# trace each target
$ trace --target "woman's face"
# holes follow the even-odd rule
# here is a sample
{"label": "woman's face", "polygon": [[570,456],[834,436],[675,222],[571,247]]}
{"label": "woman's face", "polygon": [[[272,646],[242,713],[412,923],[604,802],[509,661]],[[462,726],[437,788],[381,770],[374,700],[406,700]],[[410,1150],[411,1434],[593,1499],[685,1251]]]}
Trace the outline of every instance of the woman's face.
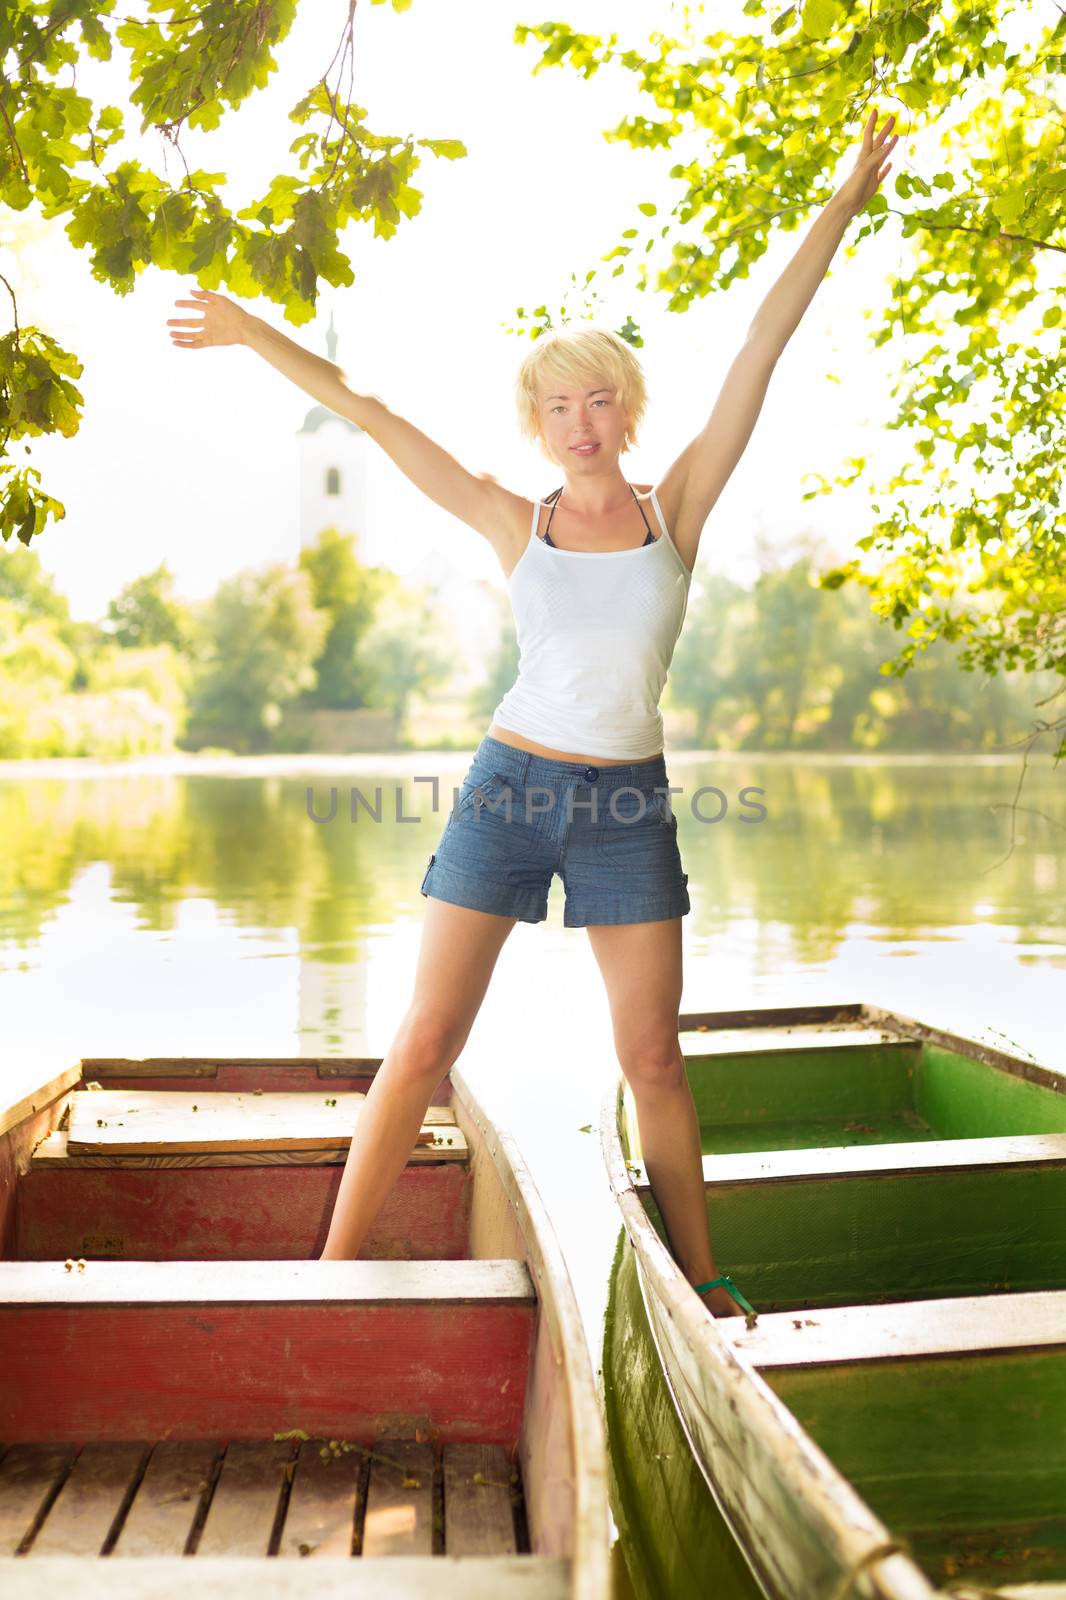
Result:
{"label": "woman's face", "polygon": [[578,385],[549,377],[542,378],[538,390],[540,423],[545,448],[550,457],[569,472],[600,472],[607,464],[614,464],[625,447],[626,416],[608,379],[603,374],[590,376]]}

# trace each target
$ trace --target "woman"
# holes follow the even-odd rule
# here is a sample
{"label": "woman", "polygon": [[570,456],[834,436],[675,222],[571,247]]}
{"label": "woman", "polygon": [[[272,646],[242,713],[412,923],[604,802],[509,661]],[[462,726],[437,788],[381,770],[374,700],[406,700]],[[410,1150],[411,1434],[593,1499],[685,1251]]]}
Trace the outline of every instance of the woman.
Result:
{"label": "woman", "polygon": [[517,920],[542,921],[552,875],[564,878],[564,925],[585,926],[608,992],[616,1050],[635,1099],[644,1165],[678,1262],[713,1316],[738,1315],[751,1305],[714,1261],[706,1214],[698,1122],[677,1038],[682,975],[681,918],[690,908],[669,799],[658,702],[681,624],[703,525],[748,442],[775,364],[823,278],[849,220],[867,204],[890,167],[892,116],[876,134],[876,111],[867,120],[855,168],[826,206],[757,313],[705,427],[679,455],[657,486],[628,484],[618,460],[634,443],[646,400],[642,374],[631,347],[609,331],[586,327],[538,341],[522,364],[517,383],[521,425],[565,478],[546,503],[532,502],[472,472],[375,397],[351,391],[341,371],[216,292],[193,290],[195,317],[170,319],[173,344],[185,348],[245,343],[320,402],[358,423],[423,492],[489,540],[508,579],[522,649],[518,679],[499,704],[422,881],[427,906],[412,1000],[357,1119],[322,1258],[353,1258],[410,1153],[432,1094],[463,1048],[502,947]]}

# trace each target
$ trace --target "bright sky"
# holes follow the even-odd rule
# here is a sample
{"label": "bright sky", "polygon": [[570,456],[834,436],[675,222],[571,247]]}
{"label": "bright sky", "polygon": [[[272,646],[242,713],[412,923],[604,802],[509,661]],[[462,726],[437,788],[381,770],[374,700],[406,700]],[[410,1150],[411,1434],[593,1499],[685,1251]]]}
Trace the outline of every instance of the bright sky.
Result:
{"label": "bright sky", "polygon": [[[354,222],[341,239],[357,281],[339,292],[324,284],[315,321],[296,329],[264,298],[249,308],[321,353],[331,308],[339,334],[338,360],[354,387],[377,393],[467,464],[530,496],[556,488],[558,475],[516,432],[512,375],[528,343],[503,331],[517,304],[559,306],[572,271],[612,287],[600,318],[616,327],[631,310],[642,324],[651,403],[639,450],[623,459],[630,480],[655,482],[705,419],[750,318],[811,224],[777,239],[750,278],[678,315],[665,313],[665,297],[622,289],[599,261],[650,198],[669,211],[680,189],[665,174],[678,155],[607,143],[600,132],[636,108],[629,73],[603,71],[587,82],[569,69],[530,74],[535,51],[512,43],[514,23],[539,21],[542,13],[514,0],[463,0],[463,5],[415,3],[406,15],[363,3],[357,8],[355,97],[376,132],[463,139],[469,157],[451,163],[427,155],[414,180],[425,196],[421,213],[385,242]],[[84,421],[76,438],[35,441],[32,458],[47,488],[67,505],[66,520],[47,527],[34,545],[80,617],[99,616],[121,585],[166,558],[184,595],[200,598],[240,567],[294,557],[298,547],[296,430],[312,401],[246,347],[198,351],[173,348],[165,322],[193,283],[149,267],[126,298],[91,279],[87,253],[71,248],[61,224],[21,221],[32,243],[0,252],[1,269],[16,282],[22,322],[38,322],[83,360]],[[845,552],[861,533],[866,494],[859,488],[803,503],[803,473],[841,471],[848,456],[866,451],[872,473],[888,472],[901,436],[879,431],[895,409],[888,388],[905,358],[898,344],[871,351],[864,310],[880,315],[906,248],[891,226],[847,257],[855,222],[780,363],[748,451],[707,523],[698,566],[750,578],[756,535],[786,541],[810,525]],[[346,7],[303,4],[268,86],[212,133],[183,133],[188,166],[228,173],[227,199],[241,208],[279,171],[295,169],[286,147],[302,130],[286,114],[333,59]],[[505,586],[497,560],[483,538],[427,501],[369,442],[369,557],[411,575],[434,549],[467,574]],[[570,0],[559,12],[581,30],[617,31],[626,44],[645,49],[649,27],[678,30],[676,8],[663,0]],[[128,106],[124,51],[111,64],[79,61],[77,86],[100,102]],[[180,182],[181,163],[156,135],[137,136],[138,113],[129,108],[127,154]],[[888,181],[917,155],[911,138],[897,145]],[[841,136],[837,183],[850,167],[858,141]]]}

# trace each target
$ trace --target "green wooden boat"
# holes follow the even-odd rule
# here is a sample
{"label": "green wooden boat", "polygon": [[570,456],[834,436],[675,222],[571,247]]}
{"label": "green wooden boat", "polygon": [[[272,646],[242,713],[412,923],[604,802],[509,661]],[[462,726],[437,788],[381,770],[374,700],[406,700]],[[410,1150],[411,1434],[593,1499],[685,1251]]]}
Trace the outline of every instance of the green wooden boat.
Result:
{"label": "green wooden boat", "polygon": [[[1066,1074],[869,1004],[682,1014],[678,1030],[703,1134],[705,1188],[717,1263],[756,1307],[756,1317],[712,1318],[674,1261],[643,1168],[632,1102],[623,1080],[613,1085],[604,1103],[601,1140],[662,1374],[688,1448],[761,1593],[775,1600],[925,1600],[935,1595],[1066,1600]],[[690,1518],[671,1521],[670,1537],[686,1540]]]}

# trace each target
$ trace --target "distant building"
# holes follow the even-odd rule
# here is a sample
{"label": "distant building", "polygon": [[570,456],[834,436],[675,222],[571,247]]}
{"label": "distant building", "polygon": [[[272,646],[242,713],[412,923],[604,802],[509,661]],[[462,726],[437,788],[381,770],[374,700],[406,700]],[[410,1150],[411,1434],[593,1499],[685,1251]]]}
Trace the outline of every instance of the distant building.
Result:
{"label": "distant building", "polygon": [[[365,562],[367,545],[367,472],[365,431],[354,422],[321,405],[310,408],[297,434],[300,478],[300,551],[315,544],[322,530],[329,526],[353,537],[358,558]],[[338,341],[331,312],[326,341],[328,359],[335,362]]]}

